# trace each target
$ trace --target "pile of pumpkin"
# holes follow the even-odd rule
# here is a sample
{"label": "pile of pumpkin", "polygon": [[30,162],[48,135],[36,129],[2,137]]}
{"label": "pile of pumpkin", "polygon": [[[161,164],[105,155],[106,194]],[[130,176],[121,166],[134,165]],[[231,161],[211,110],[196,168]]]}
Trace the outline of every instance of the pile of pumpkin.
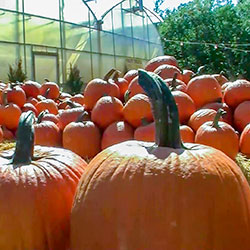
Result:
{"label": "pile of pumpkin", "polygon": [[[84,98],[84,106],[90,113],[84,113],[81,106],[73,108],[67,107],[71,102],[61,102],[56,105],[56,99],[52,100],[52,86],[44,92],[47,98],[34,105],[38,111],[47,110],[51,113],[44,112],[37,120],[33,107],[29,105],[19,117],[15,148],[0,152],[0,232],[0,249],[11,250],[18,249],[22,250],[33,249],[73,250],[150,249],[159,250],[163,249],[180,250],[207,249],[248,250],[250,243],[250,188],[245,177],[235,162],[219,150],[208,146],[191,143],[183,143],[180,135],[179,114],[174,95],[175,91],[171,92],[162,78],[157,75],[144,70],[138,70],[137,85],[145,92],[134,100],[132,96],[123,107],[123,113],[129,102],[136,102],[138,109],[144,111],[149,98],[155,125],[155,143],[136,140],[128,140],[106,148],[99,153],[87,164],[85,160],[70,150],[57,147],[34,146],[34,140],[48,139],[46,131],[57,125],[51,121],[52,106],[67,105],[59,115],[65,114],[64,124],[71,119],[69,110],[82,109],[76,116],[79,121],[66,124],[63,131],[63,144],[66,131],[73,131],[71,137],[81,137],[85,132],[85,142],[92,149],[99,128],[90,120],[99,104],[114,107],[114,102],[120,104],[118,97],[105,96],[95,101],[87,102],[90,83],[86,88]],[[95,79],[91,94],[98,89],[109,87],[104,92],[110,89],[110,83]],[[115,113],[111,108],[100,112],[96,117],[106,122]],[[121,125],[115,127],[113,134],[114,139],[119,132],[126,133],[124,120],[117,120]],[[5,127],[7,123],[7,110],[16,108],[15,104],[3,104]],[[133,125],[134,130],[139,128],[142,119],[138,119],[137,128],[127,119],[126,124]],[[36,133],[39,127],[46,127],[39,138]],[[218,130],[217,125],[224,129],[225,125],[219,122],[214,128]],[[151,115],[141,117],[148,118],[148,122],[152,121]],[[218,119],[222,111],[215,114]],[[127,91],[127,97],[133,91]],[[89,105],[93,104],[92,113]],[[67,138],[70,142],[70,132]],[[104,130],[103,136],[109,125]]]}
{"label": "pile of pumpkin", "polygon": [[[89,82],[83,92],[72,96],[67,93],[60,92],[57,84],[47,80],[41,86],[38,82],[28,81],[23,83],[11,84],[1,83],[0,90],[1,103],[0,110],[0,124],[2,128],[0,132],[0,139],[10,139],[14,138],[20,115],[23,111],[32,110],[37,117],[35,128],[35,144],[49,146],[55,146],[69,149],[88,160],[107,147],[120,142],[133,139],[145,141],[155,141],[155,126],[149,99],[145,92],[138,83],[138,70],[130,70],[122,78],[118,71],[112,68],[103,79],[94,79]],[[190,70],[180,70],[177,60],[172,56],[166,56],[153,58],[145,65],[145,70],[155,73],[161,77],[171,90],[177,104],[179,113],[181,135],[183,142],[195,142],[212,146],[221,150],[234,160],[239,151],[246,155],[250,155],[250,82],[245,79],[239,79],[231,82],[221,74],[212,75],[195,73]]]}

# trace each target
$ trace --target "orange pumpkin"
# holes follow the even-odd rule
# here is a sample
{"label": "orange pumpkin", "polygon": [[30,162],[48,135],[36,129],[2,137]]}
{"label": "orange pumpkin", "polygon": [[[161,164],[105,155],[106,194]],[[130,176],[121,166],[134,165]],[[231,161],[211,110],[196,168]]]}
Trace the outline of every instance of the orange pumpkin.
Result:
{"label": "orange pumpkin", "polygon": [[186,92],[187,87],[185,83],[182,81],[178,79],[177,80],[174,76],[174,78],[168,78],[163,81],[169,86],[169,87],[171,91],[178,90],[184,92]]}
{"label": "orange pumpkin", "polygon": [[181,91],[175,90],[177,91],[173,91],[172,94],[173,95],[178,108],[179,115],[179,119],[181,124],[185,124],[189,119],[192,114],[196,111],[196,108],[194,103],[191,97],[185,93]]}
{"label": "orange pumpkin", "polygon": [[85,113],[83,116],[83,119],[81,115],[80,117],[77,121],[69,123],[64,129],[63,132],[63,147],[72,151],[76,153],[82,157],[83,158],[88,160],[92,158],[98,153],[101,151],[101,133],[99,128],[92,121],[88,120],[88,117],[85,121]]}
{"label": "orange pumpkin", "polygon": [[240,143],[239,141],[240,152],[250,157],[250,123],[247,125],[246,126],[242,132],[240,136]]}
{"label": "orange pumpkin", "polygon": [[60,92],[58,84],[54,82],[46,81],[41,85],[40,90],[40,95],[44,96],[49,99],[56,99],[60,96]]}
{"label": "orange pumpkin", "polygon": [[28,99],[28,97],[32,97],[36,98],[40,93],[40,89],[41,85],[37,82],[29,80],[27,81],[25,81],[21,86],[23,90],[24,90],[27,97]]}
{"label": "orange pumpkin", "polygon": [[191,127],[190,127],[186,125],[181,125],[180,128],[180,132],[181,140],[185,143],[194,143],[195,141],[195,134]]}
{"label": "orange pumpkin", "polygon": [[143,121],[141,125],[135,129],[134,134],[134,139],[138,141],[153,142],[155,141],[155,122],[149,122],[151,123],[145,122],[148,124],[143,124]]}
{"label": "orange pumpkin", "polygon": [[28,102],[29,103],[25,103],[22,108],[21,107],[22,112],[26,112],[30,110],[35,114],[36,117],[38,114],[38,112],[36,108],[33,104]]}
{"label": "orange pumpkin", "polygon": [[210,75],[200,75],[202,76],[197,76],[193,78],[188,82],[187,87],[187,93],[193,100],[197,108],[199,108],[210,102],[214,102],[222,100],[222,96],[221,87],[217,80],[212,76]]}
{"label": "orange pumpkin", "polygon": [[124,98],[125,102],[132,97],[137,94],[145,94],[144,90],[142,88],[138,83],[138,76],[137,76],[134,78],[133,79],[128,86],[128,88],[126,92],[125,93]]}
{"label": "orange pumpkin", "polygon": [[45,99],[40,101],[39,101],[35,106],[38,112],[38,114],[43,111],[47,109],[50,113],[57,115],[58,113],[58,109],[56,103],[55,104],[54,100],[50,99]]}
{"label": "orange pumpkin", "polygon": [[129,84],[137,75],[138,77],[138,70],[132,69],[128,71],[127,71],[123,77],[128,83]]}
{"label": "orange pumpkin", "polygon": [[236,132],[232,126],[224,122],[219,120],[224,111],[221,109],[219,109],[213,121],[210,121],[206,122],[200,126],[196,132],[195,138],[195,142],[201,144],[207,145],[215,148],[220,150],[230,157],[230,158],[235,159],[239,151],[239,140],[238,136]]}
{"label": "orange pumpkin", "polygon": [[137,127],[141,125],[142,118],[143,119],[144,119],[148,121],[148,122],[153,121],[153,116],[152,114],[150,102],[148,97],[144,94],[137,94],[128,100],[128,102],[124,105],[123,112],[123,116],[125,121],[126,121],[134,127]]}
{"label": "orange pumpkin", "polygon": [[226,76],[224,76],[222,72],[218,74],[212,74],[212,76],[216,78],[216,79],[219,83],[221,86],[227,82],[229,82],[229,81]]}
{"label": "orange pumpkin", "polygon": [[237,107],[241,102],[245,101],[250,100],[250,82],[244,79],[240,79],[238,80],[237,80],[227,86],[224,92],[224,100],[227,104],[229,106],[233,108],[233,109]]}
{"label": "orange pumpkin", "polygon": [[118,98],[110,96],[104,96],[99,99],[96,103],[92,110],[91,115],[91,120],[101,128],[104,129],[109,125],[114,122],[121,120],[123,117],[123,105],[122,103]]}
{"label": "orange pumpkin", "polygon": [[188,83],[195,74],[192,70],[184,69],[182,73],[182,80],[185,84],[189,84]]}
{"label": "orange pumpkin", "polygon": [[234,112],[234,125],[236,129],[240,132],[242,132],[245,127],[249,122],[250,124],[250,99],[247,101],[245,101],[239,104],[236,108]]}
{"label": "orange pumpkin", "polygon": [[178,67],[172,65],[164,64],[165,65],[161,65],[154,70],[154,73],[158,74],[161,78],[165,79],[169,78],[173,78],[174,76],[175,75],[176,75],[176,79],[182,80],[182,73]]}
{"label": "orange pumpkin", "polygon": [[3,123],[2,125],[6,126],[7,129],[13,130],[17,129],[20,117],[22,112],[19,106],[13,103],[10,103],[4,106],[4,110],[2,111],[3,117]]}
{"label": "orange pumpkin", "polygon": [[133,140],[117,144],[102,151],[90,162],[79,183],[74,202],[71,215],[71,250],[83,249],[87,250],[134,249],[166,249],[177,250],[220,249],[233,250],[237,249],[248,250],[250,243],[250,188],[245,177],[235,162],[220,151],[208,146],[193,144],[185,144],[183,149],[180,138],[179,131],[178,111],[171,93],[161,79],[144,71],[139,70],[139,83],[144,86],[154,105],[156,128],[156,144]]}
{"label": "orange pumpkin", "polygon": [[117,86],[119,87],[120,93],[120,100],[123,101],[124,101],[124,95],[128,88],[129,84],[129,82],[125,79],[121,77],[119,77],[120,73],[119,71],[116,71],[112,78],[112,79]]}
{"label": "orange pumpkin", "polygon": [[131,140],[134,138],[134,131],[133,127],[126,122],[122,121],[116,121],[111,124],[104,130],[101,141],[101,148],[102,150],[112,145],[120,143],[124,141]]}
{"label": "orange pumpkin", "polygon": [[8,87],[5,91],[7,92],[7,100],[9,103],[13,103],[17,105],[21,108],[22,108],[26,101],[26,95],[24,91],[20,86],[16,85],[14,85],[10,84],[9,89]]}
{"label": "orange pumpkin", "polygon": [[103,96],[110,95],[108,96],[113,96],[119,98],[120,96],[120,92],[119,88],[114,82],[109,80],[111,76],[114,72],[116,70],[112,69],[105,75],[104,79],[100,79],[98,78],[94,79],[89,82],[84,90],[84,94],[83,92],[84,98],[85,108],[88,110],[92,110],[92,109],[97,101]]}
{"label": "orange pumpkin", "polygon": [[1,231],[0,244],[0,249],[10,250],[15,249],[46,249],[65,250],[69,248],[69,236],[70,226],[69,221],[73,199],[78,182],[87,164],[85,161],[75,154],[68,150],[58,148],[34,146],[33,141],[33,130],[32,125],[33,121],[32,112],[26,112],[21,115],[18,131],[16,146],[15,150],[11,149],[0,152],[0,180],[1,184],[0,195],[0,199],[5,201],[0,203],[0,227]]}
{"label": "orange pumpkin", "polygon": [[146,65],[145,66],[145,70],[148,71],[154,72],[156,68],[157,68],[161,65],[167,64],[168,65],[172,65],[178,67],[178,63],[175,57],[174,56],[166,55],[162,55],[164,56],[159,56],[155,57],[148,61]]}
{"label": "orange pumpkin", "polygon": [[0,125],[0,143],[4,140],[2,127]]}
{"label": "orange pumpkin", "polygon": [[77,94],[69,98],[70,101],[81,104],[82,105],[84,105],[84,96],[81,94]]}

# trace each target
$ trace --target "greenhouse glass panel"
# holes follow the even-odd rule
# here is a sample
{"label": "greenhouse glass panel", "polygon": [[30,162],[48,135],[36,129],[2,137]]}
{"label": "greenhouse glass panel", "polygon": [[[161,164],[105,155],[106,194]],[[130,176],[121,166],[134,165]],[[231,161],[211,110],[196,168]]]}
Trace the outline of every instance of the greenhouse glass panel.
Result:
{"label": "greenhouse glass panel", "polygon": [[59,22],[48,20],[42,18],[34,17],[26,17],[25,25],[26,41],[27,43],[34,44],[38,44],[48,46],[60,47],[60,33]]}
{"label": "greenhouse glass panel", "polygon": [[122,34],[123,36],[124,32],[124,23],[122,10],[120,6],[113,9],[113,22],[114,32],[117,34]]}
{"label": "greenhouse glass panel", "polygon": [[89,28],[84,27],[77,25],[64,23],[65,33],[65,47],[71,49],[83,51],[90,51],[89,34]]}
{"label": "greenhouse glass panel", "polygon": [[110,69],[114,68],[114,56],[102,55],[101,58],[100,65],[99,63],[100,71],[100,76],[103,77],[105,76],[108,71],[110,71]]}
{"label": "greenhouse glass panel", "polygon": [[58,67],[58,59],[57,55],[43,54],[45,55],[34,53],[34,71],[35,81],[40,82],[38,83],[43,83],[45,78],[46,78],[53,82],[58,82],[58,76],[59,78],[58,72],[59,68]]}
{"label": "greenhouse glass panel", "polygon": [[112,33],[104,32],[100,32],[101,38],[101,52],[104,53],[113,55],[114,53],[113,39],[113,35]]}
{"label": "greenhouse glass panel", "polygon": [[22,15],[20,14],[18,14],[5,11],[0,11],[3,14],[0,14],[0,40],[4,41],[19,42],[23,43],[23,34]]}
{"label": "greenhouse glass panel", "polygon": [[157,30],[154,24],[150,23],[148,23],[148,27],[149,41],[153,43],[157,43],[160,44],[160,38]]}
{"label": "greenhouse glass panel", "polygon": [[9,65],[15,67],[17,60],[18,59],[20,54],[21,54],[19,45],[7,44],[2,43],[0,47],[0,79],[4,81],[7,81],[8,79]]}
{"label": "greenhouse glass panel", "polygon": [[91,40],[90,39],[91,44],[91,48],[92,52],[101,53],[101,49],[100,36],[100,31],[93,29],[91,29],[90,32],[91,32],[90,36]]}
{"label": "greenhouse glass panel", "polygon": [[135,38],[144,40],[146,39],[145,35],[146,36],[144,32],[144,21],[143,23],[144,16],[141,14],[133,14],[132,17],[133,36]]}
{"label": "greenhouse glass panel", "polygon": [[106,15],[105,16],[103,20],[102,29],[103,30],[111,32],[113,31],[113,21],[112,19],[113,15],[113,11],[111,11]]}
{"label": "greenhouse glass panel", "polygon": [[135,57],[137,58],[146,59],[147,57],[147,48],[149,48],[145,45],[147,45],[147,42],[140,40],[134,39],[134,45]]}
{"label": "greenhouse glass panel", "polygon": [[114,36],[115,40],[115,54],[121,56],[133,57],[133,40],[131,38],[125,37],[118,35],[116,35]]}
{"label": "greenhouse glass panel", "polygon": [[[63,20],[64,20],[68,22],[79,24],[86,26],[89,26],[89,10],[82,0],[64,0],[64,4],[62,7],[63,16]],[[92,25],[94,24],[95,20],[92,14],[90,14],[90,25]]]}
{"label": "greenhouse glass panel", "polygon": [[7,9],[7,10],[20,11],[21,13],[22,9],[22,0],[0,0],[0,8]]}
{"label": "greenhouse glass panel", "polygon": [[150,58],[156,57],[157,56],[165,54],[163,52],[162,46],[160,45],[150,43],[149,45],[150,49]]}
{"label": "greenhouse glass panel", "polygon": [[122,77],[126,72],[127,71],[126,66],[126,57],[116,57],[115,59],[116,61],[115,68],[119,70],[121,72],[121,76],[119,77]]}
{"label": "greenhouse glass panel", "polygon": [[30,14],[46,17],[55,19],[59,19],[59,1],[57,0],[42,0],[44,1],[38,0],[24,0],[24,12]]}
{"label": "greenhouse glass panel", "polygon": [[67,76],[69,73],[70,65],[71,63],[73,67],[75,64],[78,68],[80,72],[80,76],[82,77],[82,81],[86,83],[87,82],[91,79],[92,79],[92,71],[91,60],[91,56],[89,53],[79,52],[67,51],[66,54],[66,62]]}

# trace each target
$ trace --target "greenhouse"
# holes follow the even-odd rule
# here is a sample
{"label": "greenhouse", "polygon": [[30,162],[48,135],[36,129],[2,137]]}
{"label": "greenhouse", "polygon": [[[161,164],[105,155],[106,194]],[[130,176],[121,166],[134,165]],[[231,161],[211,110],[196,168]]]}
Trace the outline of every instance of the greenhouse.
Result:
{"label": "greenhouse", "polygon": [[46,1],[32,0],[0,0],[0,79],[4,81],[8,80],[8,75],[9,65],[13,65],[18,59],[22,59],[23,68],[29,78],[42,83],[44,78],[61,84],[66,81],[70,65],[77,65],[85,82],[96,77],[103,77],[105,73],[113,67],[124,73],[130,69],[141,67],[150,59],[163,53],[160,37],[156,28],[156,24],[162,19],[148,7],[145,2],[138,0],[125,0],[121,1],[113,0],[106,1],[102,0],[50,0]]}

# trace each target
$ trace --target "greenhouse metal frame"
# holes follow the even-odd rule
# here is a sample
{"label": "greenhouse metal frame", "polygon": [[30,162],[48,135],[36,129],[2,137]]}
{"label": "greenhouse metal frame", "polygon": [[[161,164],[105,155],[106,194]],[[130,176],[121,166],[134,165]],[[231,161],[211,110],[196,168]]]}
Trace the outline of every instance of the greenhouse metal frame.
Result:
{"label": "greenhouse metal frame", "polygon": [[[80,70],[84,83],[95,77],[103,77],[110,68],[116,68],[123,73],[130,69],[141,67],[150,59],[163,53],[160,37],[154,24],[162,20],[153,11],[142,5],[142,1],[130,0],[116,1],[108,10],[103,9],[98,16],[95,8],[102,3],[104,7],[106,2],[99,0],[51,0],[47,1],[31,0],[2,0],[0,4],[0,79],[7,81],[8,68],[21,58],[23,62],[23,67],[29,79],[42,82],[45,77],[61,84],[66,81],[70,64],[77,65]],[[41,3],[46,6],[42,7]]]}

